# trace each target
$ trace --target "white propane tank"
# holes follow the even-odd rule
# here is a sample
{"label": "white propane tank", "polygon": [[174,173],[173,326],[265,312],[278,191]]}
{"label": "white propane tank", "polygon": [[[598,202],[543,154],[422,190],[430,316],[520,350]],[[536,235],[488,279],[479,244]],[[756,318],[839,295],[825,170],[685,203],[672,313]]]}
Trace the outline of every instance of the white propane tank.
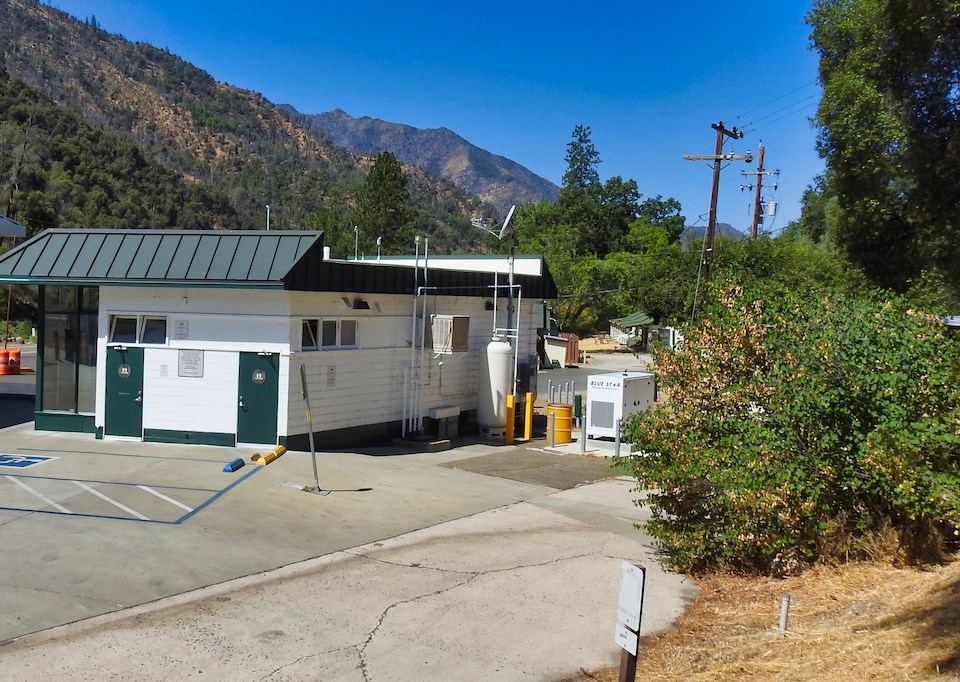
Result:
{"label": "white propane tank", "polygon": [[479,426],[488,433],[493,430],[504,431],[506,419],[506,396],[512,393],[513,347],[500,336],[495,336],[486,346],[485,356],[480,363],[478,382],[478,406],[477,413]]}

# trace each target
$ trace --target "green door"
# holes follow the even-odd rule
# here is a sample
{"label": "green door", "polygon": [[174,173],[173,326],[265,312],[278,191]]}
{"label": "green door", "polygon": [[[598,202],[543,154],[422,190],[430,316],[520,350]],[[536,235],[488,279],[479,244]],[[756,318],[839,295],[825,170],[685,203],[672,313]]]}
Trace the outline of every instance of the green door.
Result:
{"label": "green door", "polygon": [[237,443],[276,444],[277,440],[278,397],[279,379],[279,355],[271,353],[240,353],[239,370],[239,394],[237,428]]}
{"label": "green door", "polygon": [[104,435],[142,437],[142,429],[143,349],[120,346],[108,346],[107,351],[105,416]]}

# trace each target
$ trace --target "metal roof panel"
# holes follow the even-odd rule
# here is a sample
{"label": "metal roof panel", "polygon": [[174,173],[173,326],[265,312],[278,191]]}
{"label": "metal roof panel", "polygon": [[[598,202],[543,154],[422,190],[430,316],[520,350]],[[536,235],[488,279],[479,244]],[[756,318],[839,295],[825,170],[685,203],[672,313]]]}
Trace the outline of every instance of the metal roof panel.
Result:
{"label": "metal roof panel", "polygon": [[239,236],[224,235],[216,237],[217,241],[216,249],[207,272],[206,279],[211,280],[226,280],[234,259],[240,240]]}
{"label": "metal roof panel", "polygon": [[125,279],[127,276],[141,242],[143,238],[143,234],[126,234],[121,240],[115,257],[107,273],[108,278]]}
{"label": "metal roof panel", "polygon": [[165,234],[162,235],[153,260],[146,274],[146,278],[151,279],[164,279],[168,277],[171,270],[182,239],[181,235],[175,234]]}
{"label": "metal roof panel", "polygon": [[198,239],[195,249],[194,256],[187,271],[185,279],[192,280],[206,280],[211,262],[215,253],[218,240],[214,237],[204,235]]}
{"label": "metal roof panel", "polygon": [[76,277],[83,277],[88,276],[93,265],[107,237],[102,234],[91,234],[86,236],[68,273],[68,275]]}
{"label": "metal roof panel", "polygon": [[244,280],[248,280],[251,267],[259,244],[260,238],[256,237],[252,237],[247,239],[238,239],[237,248],[225,278],[233,280],[237,279]]}
{"label": "metal roof panel", "polygon": [[139,247],[127,273],[127,278],[138,279],[144,279],[155,257],[162,238],[161,235],[155,234],[144,235]]}
{"label": "metal roof panel", "polygon": [[265,235],[260,238],[257,248],[252,258],[252,262],[247,275],[248,279],[253,280],[266,280],[270,278],[270,274],[274,264],[281,241],[279,237]]}

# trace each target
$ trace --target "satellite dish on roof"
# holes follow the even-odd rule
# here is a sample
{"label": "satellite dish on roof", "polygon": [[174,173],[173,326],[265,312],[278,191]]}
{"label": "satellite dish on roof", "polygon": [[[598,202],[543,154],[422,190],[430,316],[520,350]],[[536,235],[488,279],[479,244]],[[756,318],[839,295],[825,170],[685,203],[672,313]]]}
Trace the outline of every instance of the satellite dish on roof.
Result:
{"label": "satellite dish on roof", "polygon": [[512,205],[505,219],[498,235],[498,239],[501,240],[508,234],[510,221],[514,213],[516,206]]}
{"label": "satellite dish on roof", "polygon": [[495,236],[501,241],[511,231],[510,222],[517,206],[512,205],[508,213],[499,230],[493,225],[488,227],[481,218],[471,218],[471,224],[475,227],[483,230]]}

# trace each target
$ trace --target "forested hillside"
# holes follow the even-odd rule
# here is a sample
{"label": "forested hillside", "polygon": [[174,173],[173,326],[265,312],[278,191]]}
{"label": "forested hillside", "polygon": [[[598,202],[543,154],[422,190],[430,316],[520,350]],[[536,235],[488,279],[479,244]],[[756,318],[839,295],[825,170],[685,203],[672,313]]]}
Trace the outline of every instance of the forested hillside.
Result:
{"label": "forested hillside", "polygon": [[118,227],[141,226],[201,226],[215,228],[238,228],[242,226],[237,212],[225,193],[201,183],[188,181],[180,174],[149,158],[131,141],[92,126],[70,110],[42,98],[26,84],[0,70],[0,189],[5,213],[19,218],[35,230],[53,226],[91,226]]}
{"label": "forested hillside", "polygon": [[[84,226],[132,221],[139,225],[168,223],[194,227],[262,227],[265,205],[270,204],[274,228],[303,228],[318,211],[344,221],[372,162],[319,139],[259,94],[219,83],[201,70],[166,51],[141,43],[133,43],[32,0],[0,0],[0,55],[12,82],[19,78],[45,98],[81,116],[104,137],[119,136],[111,145],[129,143],[148,167],[155,162],[174,175],[189,194],[207,197],[202,203],[213,211],[194,209],[171,215],[164,202],[140,202],[135,195],[157,191],[141,185],[142,173],[122,180],[114,176],[118,166],[97,167],[97,161],[70,168],[74,181],[86,191],[106,185],[129,182],[134,189],[115,198],[143,208],[109,212],[110,200],[101,201],[105,210],[86,210],[61,196],[48,207],[38,206],[39,196],[28,199],[29,191],[58,186],[62,179],[46,176],[44,145],[28,111],[16,119],[3,117],[5,140],[0,147],[0,175],[12,216],[34,229],[51,222]],[[405,167],[420,230],[441,235],[442,247],[452,248],[469,234],[469,217],[481,203],[455,186],[412,167]],[[17,158],[12,149],[17,140],[28,143],[20,163],[38,172],[33,177],[18,170],[16,181],[9,181]],[[65,140],[73,133],[59,130],[60,144],[81,144]]]}

